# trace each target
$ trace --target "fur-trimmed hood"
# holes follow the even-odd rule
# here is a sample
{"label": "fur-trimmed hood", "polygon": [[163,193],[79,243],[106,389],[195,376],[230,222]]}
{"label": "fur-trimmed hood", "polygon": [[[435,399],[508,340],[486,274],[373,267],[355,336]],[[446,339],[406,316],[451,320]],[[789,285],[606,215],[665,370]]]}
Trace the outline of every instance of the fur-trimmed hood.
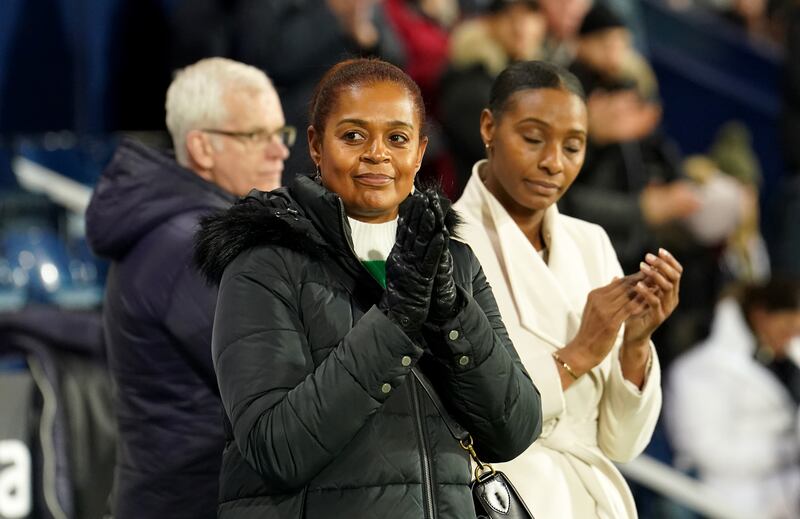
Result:
{"label": "fur-trimmed hood", "polygon": [[[299,175],[290,186],[269,192],[254,190],[226,211],[204,218],[195,239],[195,261],[201,271],[211,283],[218,283],[225,269],[239,254],[253,247],[269,244],[280,245],[318,257],[352,255],[349,226],[340,197],[308,177]],[[427,187],[436,191],[446,212],[445,224],[453,237],[457,238],[456,234],[460,219],[451,207],[451,202],[433,187]]]}

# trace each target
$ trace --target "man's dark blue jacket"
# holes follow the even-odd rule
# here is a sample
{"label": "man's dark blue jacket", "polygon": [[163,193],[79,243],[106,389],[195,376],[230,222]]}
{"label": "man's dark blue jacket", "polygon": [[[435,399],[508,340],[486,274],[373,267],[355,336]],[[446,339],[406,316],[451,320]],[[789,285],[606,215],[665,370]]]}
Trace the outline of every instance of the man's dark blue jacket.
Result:
{"label": "man's dark blue jacket", "polygon": [[128,139],[122,143],[99,181],[86,214],[87,236],[94,252],[113,261],[108,276],[104,309],[104,323],[110,368],[115,388],[115,408],[119,429],[114,506],[114,519],[210,519],[216,517],[219,472],[224,441],[221,405],[211,358],[211,336],[217,289],[209,287],[192,264],[192,241],[200,217],[229,206],[235,198],[176,163],[172,157]]}

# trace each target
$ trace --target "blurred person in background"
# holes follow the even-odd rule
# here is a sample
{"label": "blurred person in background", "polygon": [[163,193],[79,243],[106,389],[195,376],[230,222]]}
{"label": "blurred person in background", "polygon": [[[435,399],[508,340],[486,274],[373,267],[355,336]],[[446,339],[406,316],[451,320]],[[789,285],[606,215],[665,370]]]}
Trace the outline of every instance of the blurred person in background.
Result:
{"label": "blurred person in background", "polygon": [[656,130],[662,116],[654,81],[648,85],[626,69],[632,50],[629,34],[621,19],[603,5],[595,5],[581,24],[576,57],[570,69],[581,81],[588,96],[590,134],[584,171],[562,202],[564,209],[571,215],[603,225],[611,238],[624,269],[629,270],[635,267],[652,237],[652,230],[687,217],[700,207],[688,180],[680,178],[680,158],[676,149]]}
{"label": "blurred person in background", "polygon": [[462,191],[468,180],[474,163],[484,157],[484,147],[479,130],[481,112],[488,102],[492,83],[499,73],[511,63],[534,59],[539,57],[546,30],[546,22],[537,0],[493,0],[486,14],[466,21],[456,27],[451,35],[450,46],[450,63],[440,88],[439,118],[455,162],[457,181],[457,194]]}
{"label": "blurred person in background", "polygon": [[123,142],[97,184],[87,211],[87,237],[95,253],[112,261],[108,276],[103,314],[110,369],[115,388],[114,397],[119,436],[113,509],[115,519],[163,518],[210,519],[216,517],[219,472],[224,441],[221,402],[211,359],[211,333],[217,290],[208,286],[192,264],[192,240],[200,216],[225,208],[252,189],[270,190],[279,186],[285,158],[295,132],[286,127],[279,99],[268,78],[258,69],[223,58],[209,58],[180,70],[168,89],[166,101],[166,121],[176,148],[174,157],[130,140]]}
{"label": "blurred person in background", "polygon": [[745,285],[739,292],[722,299],[716,308],[711,336],[694,349],[675,361],[669,379],[666,412],[667,424],[676,452],[676,464],[697,471],[701,479],[745,516],[767,519],[792,519],[800,517],[800,435],[798,429],[798,408],[800,401],[800,283],[797,278],[774,278],[766,283]]}
{"label": "blurred person in background", "polygon": [[633,276],[624,276],[609,238],[600,226],[560,214],[555,204],[580,174],[589,132],[584,92],[575,76],[558,66],[543,62],[522,62],[511,65],[495,81],[487,108],[481,113],[480,131],[488,158],[476,163],[464,194],[454,206],[465,219],[461,235],[472,246],[494,291],[503,320],[522,360],[542,393],[543,424],[541,437],[524,454],[502,466],[537,519],[630,519],[638,516],[631,492],[611,460],[625,462],[640,454],[649,441],[661,409],[660,367],[651,336],[677,306],[682,265],[666,250],[644,255]]}
{"label": "blurred person in background", "polygon": [[446,192],[452,192],[456,184],[452,159],[443,137],[440,122],[430,114],[438,114],[439,86],[448,62],[450,31],[453,25],[459,20],[459,4],[457,0],[385,0],[387,16],[404,46],[406,57],[404,69],[419,86],[426,105],[427,122],[425,122],[428,144],[419,175],[422,180],[435,179]]}
{"label": "blurred person in background", "polygon": [[440,80],[448,62],[450,30],[459,18],[459,5],[457,0],[386,0],[386,10],[393,27],[403,43],[406,55],[406,61],[404,69],[419,86],[428,108],[435,106]]}
{"label": "blurred person in background", "polygon": [[[405,48],[388,19],[384,0],[237,0],[235,17],[235,31],[231,57],[262,69],[271,77],[281,97],[288,124],[300,128],[308,128],[308,103],[312,96],[314,87],[327,69],[346,56],[375,56],[390,62],[402,68],[406,61]],[[309,159],[306,139],[299,139],[296,148],[286,163],[287,180],[298,174],[304,174],[313,167]]]}
{"label": "blurred person in background", "polygon": [[469,457],[450,433],[411,369],[427,373],[444,405],[475,439],[475,449],[488,460],[503,461],[514,458],[536,438],[541,427],[539,394],[526,373],[503,326],[491,290],[470,247],[449,238],[455,224],[449,202],[431,190],[414,189],[414,181],[426,149],[424,104],[418,86],[399,68],[379,60],[353,59],[336,64],[322,79],[312,100],[308,135],[316,176],[297,176],[288,187],[268,193],[254,192],[222,215],[205,220],[198,236],[198,260],[210,278],[221,282],[215,320],[213,346],[214,364],[229,425],[221,479],[220,519],[289,518],[462,519],[476,516],[469,488]]}
{"label": "blurred person in background", "polygon": [[592,5],[592,0],[538,0],[546,20],[547,36],[543,48],[543,58],[567,67],[574,59],[577,34],[584,17]]}
{"label": "blurred person in background", "polygon": [[601,225],[608,233],[624,272],[636,270],[644,252],[663,246],[679,256],[686,269],[684,302],[667,324],[659,329],[658,345],[660,357],[665,367],[680,352],[699,340],[707,327],[716,297],[720,275],[716,257],[711,249],[697,243],[686,229],[685,220],[703,208],[695,184],[683,173],[681,155],[674,142],[659,129],[661,110],[656,82],[648,64],[634,54],[629,32],[620,18],[604,5],[596,5],[586,14],[579,31],[576,60],[569,68],[583,81],[588,97],[589,137],[583,171],[559,203],[560,209],[566,214]]}
{"label": "blurred person in background", "polygon": [[636,50],[633,46],[632,34],[622,18],[610,8],[602,4],[595,4],[582,20],[575,42],[575,58],[569,66],[570,70],[578,76],[587,92],[592,93],[600,89],[609,91],[628,88],[638,93],[642,99],[658,103],[658,87],[654,73],[647,62]]}
{"label": "blurred person in background", "polygon": [[745,125],[736,121],[730,121],[720,128],[707,155],[695,155],[687,157],[682,164],[686,175],[694,182],[702,207],[686,220],[687,228],[697,241],[720,251],[719,262],[723,277],[722,283],[745,283],[762,282],[768,280],[771,272],[770,255],[761,232],[761,210],[759,202],[763,180],[759,161],[752,147],[752,134]]}
{"label": "blurred person in background", "polygon": [[765,44],[777,47],[783,43],[783,32],[788,28],[786,17],[789,13],[790,7],[794,0],[732,0],[722,13],[724,17],[741,27],[746,33],[752,44]]}

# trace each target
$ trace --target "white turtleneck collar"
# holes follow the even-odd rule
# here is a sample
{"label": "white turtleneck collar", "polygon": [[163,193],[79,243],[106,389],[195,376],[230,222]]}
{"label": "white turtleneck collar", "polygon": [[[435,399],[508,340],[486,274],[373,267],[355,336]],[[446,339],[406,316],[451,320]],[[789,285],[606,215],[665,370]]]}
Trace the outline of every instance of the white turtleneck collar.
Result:
{"label": "white turtleneck collar", "polygon": [[394,245],[396,239],[397,223],[397,219],[392,220],[384,223],[367,223],[348,217],[355,252],[360,261],[385,261]]}

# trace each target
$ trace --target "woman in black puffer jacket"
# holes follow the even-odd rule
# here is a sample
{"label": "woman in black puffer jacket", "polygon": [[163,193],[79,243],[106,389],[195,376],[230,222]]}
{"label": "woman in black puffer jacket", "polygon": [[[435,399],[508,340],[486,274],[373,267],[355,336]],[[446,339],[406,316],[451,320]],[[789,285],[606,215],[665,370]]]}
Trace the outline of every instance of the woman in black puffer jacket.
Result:
{"label": "woman in black puffer jacket", "polygon": [[455,221],[448,202],[432,192],[411,193],[427,140],[419,133],[425,110],[417,86],[398,68],[376,60],[350,60],[331,68],[318,86],[312,106],[309,142],[318,178],[297,177],[289,187],[268,193],[254,191],[224,214],[205,221],[197,243],[198,260],[207,275],[220,283],[213,339],[213,358],[228,422],[228,438],[222,466],[219,517],[223,519],[351,518],[458,519],[473,517],[468,454],[456,442],[410,370],[415,365],[431,379],[450,413],[470,432],[483,461],[507,461],[524,451],[541,431],[540,395],[522,366],[503,325],[490,288],[475,257],[466,245],[449,239]]}

